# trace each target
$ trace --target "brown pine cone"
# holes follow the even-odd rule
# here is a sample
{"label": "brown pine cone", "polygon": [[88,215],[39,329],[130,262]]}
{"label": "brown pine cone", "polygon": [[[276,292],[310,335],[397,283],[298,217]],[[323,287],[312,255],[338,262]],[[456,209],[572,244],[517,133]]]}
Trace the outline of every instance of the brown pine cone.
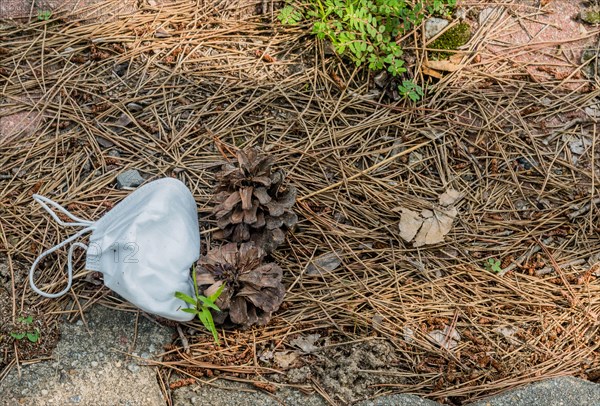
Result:
{"label": "brown pine cone", "polygon": [[262,263],[266,253],[252,242],[245,242],[238,247],[238,243],[229,243],[225,245],[211,250],[198,261],[197,271],[197,284],[205,296],[209,296],[218,290],[224,282],[225,286],[216,303],[222,312],[213,312],[213,318],[216,325],[231,324],[246,327],[256,324],[265,325],[271,319],[273,312],[277,311],[283,300],[286,291],[282,283],[282,269],[275,263]]}
{"label": "brown pine cone", "polygon": [[215,200],[218,204],[213,210],[220,231],[213,234],[216,239],[228,239],[235,242],[254,241],[269,254],[285,241],[285,233],[297,223],[298,219],[292,208],[296,199],[296,189],[292,186],[283,189],[284,173],[280,170],[272,171],[273,158],[261,152],[255,148],[247,148],[237,152],[237,165],[225,164],[216,176],[218,183]]}

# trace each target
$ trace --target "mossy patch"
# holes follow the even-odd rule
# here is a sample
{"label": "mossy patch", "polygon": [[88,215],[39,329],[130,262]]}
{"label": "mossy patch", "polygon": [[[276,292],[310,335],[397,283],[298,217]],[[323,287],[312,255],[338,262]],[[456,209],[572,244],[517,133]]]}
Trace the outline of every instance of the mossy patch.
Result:
{"label": "mossy patch", "polygon": [[[459,23],[449,29],[438,38],[428,47],[432,49],[447,50],[455,50],[459,47],[467,43],[471,36],[470,24],[465,23]],[[428,54],[431,59],[445,59],[452,55],[452,52],[432,51]]]}
{"label": "mossy patch", "polygon": [[582,69],[582,71],[587,78],[592,79],[597,76],[600,71],[600,61],[598,57],[598,51],[595,49],[587,49],[582,53],[581,60],[582,63],[585,64]]}
{"label": "mossy patch", "polygon": [[585,22],[589,24],[595,25],[600,23],[600,6],[594,6],[581,11],[579,15],[580,19]]}

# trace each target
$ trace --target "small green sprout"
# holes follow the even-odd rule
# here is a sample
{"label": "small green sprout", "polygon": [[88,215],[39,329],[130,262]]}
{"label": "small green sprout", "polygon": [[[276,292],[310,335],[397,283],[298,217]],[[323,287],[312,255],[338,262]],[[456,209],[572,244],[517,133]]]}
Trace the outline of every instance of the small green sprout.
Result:
{"label": "small green sprout", "polygon": [[[30,342],[35,343],[39,340],[40,336],[40,331],[36,328],[32,331],[18,332],[14,332],[10,333],[10,336],[15,339],[20,340],[26,337]],[[30,325],[33,323],[33,319],[32,315],[27,317],[19,317],[17,321],[25,325]]]}
{"label": "small green sprout", "polygon": [[423,97],[424,93],[421,87],[412,81],[408,80],[404,80],[401,85],[397,86],[402,96],[410,98],[413,101],[418,101]]}
{"label": "small green sprout", "polygon": [[52,14],[52,12],[48,10],[43,10],[38,12],[38,21],[47,21],[51,18]]}
{"label": "small green sprout", "polygon": [[283,25],[297,25],[303,18],[302,13],[291,5],[287,5],[281,9],[277,17]]}
{"label": "small green sprout", "polygon": [[494,258],[491,258],[486,261],[484,265],[486,270],[490,272],[499,273],[502,271],[501,264],[500,260],[498,260]]}
{"label": "small green sprout", "polygon": [[220,311],[219,307],[214,304],[221,294],[225,286],[224,284],[220,286],[216,292],[207,297],[199,294],[196,276],[196,269],[194,265],[192,273],[195,293],[195,299],[182,292],[176,292],[174,296],[193,306],[192,308],[185,308],[181,310],[187,313],[196,314],[207,330],[211,332],[217,345],[220,345],[218,334],[210,309],[217,311]]}

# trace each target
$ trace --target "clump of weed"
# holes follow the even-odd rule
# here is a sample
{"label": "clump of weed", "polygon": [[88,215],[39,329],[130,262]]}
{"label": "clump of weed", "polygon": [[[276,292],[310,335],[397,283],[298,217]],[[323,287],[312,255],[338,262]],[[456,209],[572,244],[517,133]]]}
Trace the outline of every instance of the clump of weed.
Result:
{"label": "clump of weed", "polygon": [[[312,24],[312,33],[321,39],[328,39],[337,53],[350,59],[358,66],[365,64],[373,71],[387,70],[394,78],[406,72],[402,49],[399,39],[413,28],[421,24],[427,13],[445,14],[456,5],[456,0],[422,0],[410,3],[403,0],[312,0],[306,6],[287,5],[280,12],[278,18],[283,24],[294,25],[306,21]],[[404,80],[399,90],[401,94],[417,101],[422,95],[422,89],[415,83],[408,91]],[[410,91],[414,88],[420,91]]]}

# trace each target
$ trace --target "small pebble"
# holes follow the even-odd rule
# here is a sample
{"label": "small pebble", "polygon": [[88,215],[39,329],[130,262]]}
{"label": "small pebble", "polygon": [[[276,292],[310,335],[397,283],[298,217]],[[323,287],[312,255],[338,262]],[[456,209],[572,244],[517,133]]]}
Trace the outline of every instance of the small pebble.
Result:
{"label": "small pebble", "polygon": [[137,170],[133,169],[125,171],[117,176],[117,187],[121,189],[129,187],[130,188],[136,187],[140,185],[144,182],[144,179]]}
{"label": "small pebble", "polygon": [[426,39],[432,38],[443,30],[449,23],[449,21],[444,19],[432,17],[428,19],[425,23],[425,35]]}

